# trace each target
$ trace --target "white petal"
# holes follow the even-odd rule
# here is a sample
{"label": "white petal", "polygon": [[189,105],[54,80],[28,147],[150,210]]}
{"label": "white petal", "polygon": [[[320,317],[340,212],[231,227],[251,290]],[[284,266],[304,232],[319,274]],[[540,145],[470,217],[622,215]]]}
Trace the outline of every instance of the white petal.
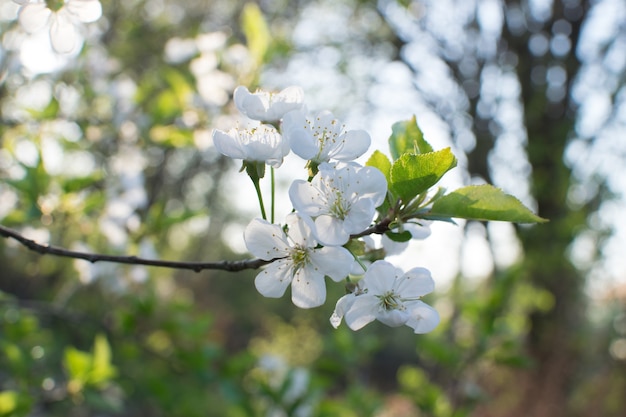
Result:
{"label": "white petal", "polygon": [[240,142],[230,134],[219,130],[214,130],[213,135],[213,142],[216,150],[222,154],[231,158],[238,159],[246,159],[247,155],[243,149]]}
{"label": "white petal", "polygon": [[320,191],[312,184],[303,180],[295,180],[291,185],[289,189],[289,196],[293,206],[299,212],[308,216],[315,217],[319,215],[323,212],[322,204],[324,200]]}
{"label": "white petal", "polygon": [[310,258],[311,264],[320,270],[320,272],[337,282],[338,282],[346,278],[349,274],[353,264],[354,258],[348,250],[342,247],[325,246],[325,247],[315,250],[311,253]]}
{"label": "white petal", "polygon": [[418,298],[430,293],[434,290],[435,284],[433,279],[429,270],[425,268],[416,267],[406,272],[398,281],[397,286],[397,290],[403,298]]}
{"label": "white petal", "polygon": [[345,314],[349,309],[352,305],[355,299],[355,294],[347,294],[342,297],[338,300],[336,304],[335,309],[330,319],[331,324],[335,329],[339,326]]}
{"label": "white petal", "polygon": [[290,213],[286,218],[286,223],[288,227],[288,234],[289,238],[294,244],[312,248],[318,245],[314,238],[310,226],[296,213]]}
{"label": "white petal", "polygon": [[306,115],[302,110],[295,110],[287,113],[283,116],[282,123],[282,128],[283,132],[287,135],[289,131],[300,129],[305,129],[305,126],[307,126]]}
{"label": "white petal", "polygon": [[402,271],[387,261],[380,260],[373,263],[366,272],[361,282],[363,287],[368,289],[368,294],[375,296],[384,294],[393,289],[396,278],[402,276]]}
{"label": "white petal", "polygon": [[234,102],[239,111],[251,119],[256,120],[265,120],[266,114],[269,107],[269,94],[264,92],[255,93],[255,94],[250,93],[248,89],[240,85],[234,92]]}
{"label": "white petal", "polygon": [[292,289],[292,300],[295,305],[301,308],[311,308],[319,306],[325,302],[326,296],[326,288],[323,274],[315,270],[309,266],[307,266],[298,270],[294,276],[291,283]]}
{"label": "white petal", "polygon": [[335,133],[339,134],[341,131],[341,127],[331,111],[325,110],[320,112],[316,115],[314,123],[317,128],[321,131],[325,131],[330,134]]}
{"label": "white petal", "polygon": [[85,23],[97,21],[102,15],[102,8],[101,3],[97,0],[71,0],[66,3],[64,7],[73,15],[80,21]]}
{"label": "white petal", "polygon": [[33,3],[24,5],[20,10],[18,18],[20,24],[26,32],[33,33],[43,28],[47,24],[52,13],[45,3]]}
{"label": "white petal", "polygon": [[77,43],[79,35],[75,26],[72,22],[67,12],[62,9],[55,13],[53,13],[51,17],[50,38],[54,50],[60,53],[68,53],[73,51]]}
{"label": "white petal", "polygon": [[269,260],[288,256],[290,248],[285,235],[280,226],[270,223],[262,219],[254,219],[249,223],[244,232],[244,239],[247,249],[255,256],[264,260]]}
{"label": "white petal", "polygon": [[376,168],[367,166],[368,167],[353,168],[358,179],[350,181],[350,186],[349,190],[351,193],[355,193],[365,198],[371,198],[374,202],[374,206],[377,207],[381,205],[385,198],[387,193],[387,182],[383,173]]}
{"label": "white petal", "polygon": [[378,308],[378,300],[374,297],[366,295],[359,295],[361,296],[356,296],[352,304],[344,316],[346,324],[353,330],[358,330],[376,319],[376,316]]}
{"label": "white petal", "polygon": [[319,242],[325,245],[336,246],[345,244],[350,239],[350,234],[345,231],[343,221],[333,216],[324,214],[319,216],[315,220],[315,225],[313,232]]}
{"label": "white petal", "polygon": [[410,308],[409,314],[411,318],[406,323],[406,325],[414,329],[414,333],[426,333],[431,331],[436,328],[440,321],[440,317],[437,311],[430,306],[420,301],[415,301]]}
{"label": "white petal", "polygon": [[251,94],[248,89],[244,86],[239,86],[234,90],[233,99],[233,100],[238,110],[243,113],[243,107],[244,103],[248,96],[252,95]]}
{"label": "white petal", "polygon": [[371,139],[369,134],[363,130],[350,130],[343,135],[336,152],[331,153],[332,158],[343,161],[350,161],[359,157],[365,153],[371,144]]}
{"label": "white petal", "polygon": [[319,153],[318,143],[309,130],[302,128],[297,129],[292,129],[288,134],[290,146],[293,152],[300,157],[306,160],[311,160]]}
{"label": "white petal", "polygon": [[373,199],[365,198],[359,200],[351,206],[350,210],[344,221],[344,228],[348,234],[353,234],[360,233],[370,226],[370,225],[376,213]]}
{"label": "white petal", "polygon": [[304,96],[304,92],[302,88],[297,86],[292,86],[286,88],[271,98],[270,104],[270,108],[268,112],[269,121],[279,120],[287,113],[294,110],[299,109],[303,106]]}
{"label": "white petal", "polygon": [[291,281],[293,271],[287,260],[278,260],[270,264],[255,277],[255,286],[257,289],[263,296],[271,298],[278,298],[282,296]]}
{"label": "white petal", "polygon": [[377,319],[384,324],[391,327],[398,327],[406,324],[410,317],[408,312],[395,309],[391,310],[383,311],[379,312]]}

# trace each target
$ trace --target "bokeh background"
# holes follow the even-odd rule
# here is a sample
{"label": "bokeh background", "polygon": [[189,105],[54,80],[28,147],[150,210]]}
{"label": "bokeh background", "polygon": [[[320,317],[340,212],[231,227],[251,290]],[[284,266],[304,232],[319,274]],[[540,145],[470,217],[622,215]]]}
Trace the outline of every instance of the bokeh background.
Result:
{"label": "bokeh background", "polygon": [[[210,261],[248,259],[241,232],[257,209],[252,187],[235,162],[220,156],[211,145],[211,129],[228,129],[240,121],[230,97],[236,85],[276,90],[292,85],[302,85],[310,111],[330,110],[350,127],[369,130],[374,148],[386,152],[392,123],[415,116],[427,139],[436,149],[451,145],[460,165],[443,179],[445,187],[490,182],[515,195],[551,222],[534,226],[473,222],[432,225],[432,235],[391,259],[401,267],[427,266],[438,285],[428,301],[439,310],[443,323],[429,335],[414,335],[409,328],[390,329],[375,322],[358,332],[332,328],[327,321],[343,288],[330,285],[327,305],[311,310],[298,310],[288,299],[263,299],[253,287],[254,272],[185,271],[83,261],[38,255],[11,239],[0,239],[0,416],[21,416],[619,416],[626,416],[626,178],[623,167],[626,161],[626,3],[622,0],[381,0],[245,1],[201,0],[103,0],[103,18],[82,28],[83,46],[70,55],[52,53],[46,33],[28,36],[16,23],[17,3],[0,0],[0,222],[33,240],[80,251],[186,261]],[[294,157],[276,174],[283,188],[305,162]],[[283,213],[291,209],[283,193]]]}

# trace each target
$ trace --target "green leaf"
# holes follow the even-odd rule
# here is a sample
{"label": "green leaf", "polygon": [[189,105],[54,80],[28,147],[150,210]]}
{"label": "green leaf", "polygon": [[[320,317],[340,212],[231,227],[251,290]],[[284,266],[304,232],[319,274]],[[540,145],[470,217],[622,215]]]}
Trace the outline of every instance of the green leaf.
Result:
{"label": "green leaf", "polygon": [[82,384],[87,381],[89,373],[92,367],[92,357],[89,353],[83,352],[71,346],[65,349],[65,351],[63,363],[69,375],[70,379],[78,381]]}
{"label": "green leaf", "polygon": [[393,163],[391,173],[390,188],[394,194],[401,198],[404,203],[407,203],[417,196],[436,184],[445,173],[456,166],[456,160],[449,147],[439,151],[422,154],[410,154],[406,153]]}
{"label": "green leaf", "polygon": [[371,166],[376,168],[382,172],[385,176],[388,183],[390,182],[391,170],[392,166],[391,162],[386,155],[381,152],[376,150],[370,157],[366,163],[367,166]]}
{"label": "green leaf", "polygon": [[241,17],[241,25],[247,41],[248,48],[257,65],[259,65],[263,62],[271,42],[271,35],[266,21],[259,7],[256,3],[246,3],[243,9]]}
{"label": "green leaf", "polygon": [[405,230],[405,231],[397,233],[391,232],[389,231],[384,234],[391,240],[397,242],[406,242],[412,239],[412,235],[410,232]]}
{"label": "green leaf", "polygon": [[150,138],[155,142],[166,146],[175,147],[183,147],[193,145],[193,133],[188,130],[184,130],[174,125],[156,125],[150,129],[149,134]]}
{"label": "green leaf", "polygon": [[409,120],[394,123],[392,127],[392,134],[389,139],[389,145],[391,154],[393,159],[396,160],[406,153],[420,154],[433,152],[433,149],[429,143],[424,140],[422,131],[420,129],[417,124],[415,115]]}
{"label": "green leaf", "polygon": [[491,185],[468,186],[454,191],[438,199],[433,205],[429,215],[470,219],[475,220],[483,220],[504,221],[520,223],[540,223],[548,221],[538,216],[526,207],[516,198]]}
{"label": "green leaf", "polygon": [[105,336],[100,334],[95,337],[93,351],[93,360],[91,372],[89,376],[89,382],[96,385],[104,383],[108,381],[116,375],[116,369],[111,363],[111,349]]}
{"label": "green leaf", "polygon": [[0,415],[9,415],[15,411],[18,406],[18,400],[19,394],[15,391],[4,391],[0,393]]}

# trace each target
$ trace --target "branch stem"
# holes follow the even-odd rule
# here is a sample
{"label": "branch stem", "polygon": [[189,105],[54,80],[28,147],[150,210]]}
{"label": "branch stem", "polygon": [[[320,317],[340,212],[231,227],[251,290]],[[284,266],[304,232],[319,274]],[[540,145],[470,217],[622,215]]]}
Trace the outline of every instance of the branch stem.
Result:
{"label": "branch stem", "polygon": [[56,256],[77,259],[82,259],[92,263],[99,262],[110,262],[122,264],[141,265],[177,269],[191,270],[195,272],[199,272],[203,270],[221,270],[231,272],[236,272],[249,269],[257,269],[264,265],[271,263],[273,260],[252,259],[237,261],[201,262],[191,262],[148,259],[135,256],[123,256],[100,254],[75,251],[53,246],[41,244],[25,237],[13,230],[0,225],[0,235],[6,238],[14,239],[29,249],[43,255],[48,254]]}

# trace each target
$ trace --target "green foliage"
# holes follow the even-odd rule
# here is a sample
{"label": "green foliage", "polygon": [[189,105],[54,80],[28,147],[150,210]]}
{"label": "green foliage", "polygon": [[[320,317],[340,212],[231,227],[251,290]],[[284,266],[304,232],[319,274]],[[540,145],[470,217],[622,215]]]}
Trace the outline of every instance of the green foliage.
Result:
{"label": "green foliage", "polygon": [[392,127],[392,134],[388,141],[391,154],[394,161],[398,159],[405,154],[420,154],[433,152],[432,146],[424,139],[423,134],[417,123],[415,115],[413,118],[407,121],[402,121],[394,123]]}
{"label": "green foliage", "polygon": [[116,369],[111,363],[111,349],[104,335],[98,334],[95,339],[92,354],[84,352],[71,347],[65,349],[63,364],[69,375],[69,381],[68,385],[74,393],[81,391],[85,385],[92,385],[102,387],[106,385],[117,373]]}
{"label": "green foliage", "polygon": [[400,156],[392,165],[389,188],[396,195],[404,202],[408,203],[420,194],[424,193],[438,182],[445,173],[456,166],[456,160],[449,147],[442,150],[421,154],[406,153]]}
{"label": "green foliage", "polygon": [[540,223],[548,221],[533,213],[514,197],[491,185],[478,185],[465,187],[454,191],[436,200],[428,214],[434,217],[453,217],[477,220],[484,220],[505,221],[521,223]]}
{"label": "green foliage", "polygon": [[257,66],[263,63],[271,42],[271,35],[264,17],[259,7],[256,3],[245,3],[241,17],[241,27],[246,37],[249,50]]}

